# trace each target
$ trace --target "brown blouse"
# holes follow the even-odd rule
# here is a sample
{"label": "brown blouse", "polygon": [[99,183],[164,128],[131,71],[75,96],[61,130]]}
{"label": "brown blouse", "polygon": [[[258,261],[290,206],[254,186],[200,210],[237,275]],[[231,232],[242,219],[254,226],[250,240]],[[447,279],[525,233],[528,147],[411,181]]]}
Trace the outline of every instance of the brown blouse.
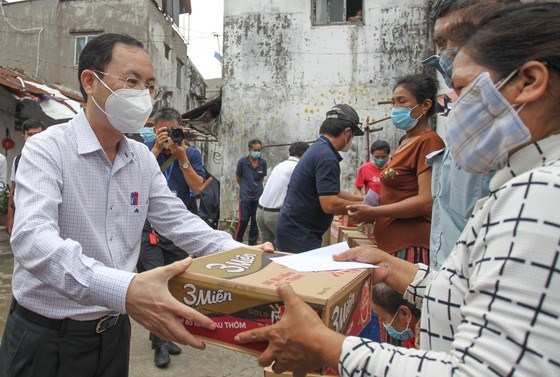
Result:
{"label": "brown blouse", "polygon": [[[380,197],[380,205],[392,204],[417,195],[419,190],[418,181],[418,176],[425,171],[432,168],[426,162],[426,157],[429,153],[444,148],[444,142],[434,131],[429,130],[409,142],[405,141],[397,149],[381,175],[382,188]],[[387,252],[392,253],[411,247],[418,247],[429,248],[431,213],[412,218],[378,217],[376,221],[374,232],[379,248]]]}

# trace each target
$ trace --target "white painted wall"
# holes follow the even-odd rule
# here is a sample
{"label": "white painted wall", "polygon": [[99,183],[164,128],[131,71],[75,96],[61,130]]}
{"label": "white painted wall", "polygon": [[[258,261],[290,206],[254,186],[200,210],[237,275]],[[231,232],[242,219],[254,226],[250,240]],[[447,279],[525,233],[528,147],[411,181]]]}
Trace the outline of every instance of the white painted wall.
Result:
{"label": "white painted wall", "polygon": [[[315,140],[326,111],[336,102],[348,103],[356,109],[364,123],[366,118],[379,119],[390,114],[390,107],[376,102],[390,99],[393,82],[400,76],[421,71],[420,61],[431,53],[432,45],[429,37],[428,0],[404,0],[394,1],[364,0],[364,25],[311,26],[311,0],[272,0],[265,2],[257,0],[225,1],[224,22],[224,65],[222,123],[220,138],[223,150],[222,163],[208,167],[215,174],[222,177],[222,217],[231,217],[236,209],[238,187],[235,178],[236,161],[247,152],[247,142],[253,138],[260,138],[265,145]],[[350,151],[342,163],[342,187],[352,190],[356,169],[365,159],[364,138],[356,138]],[[383,122],[383,131],[372,134],[372,141],[378,138],[387,139],[394,148],[401,135],[389,122]],[[268,160],[269,170],[287,156],[288,147],[264,149],[264,157]]]}

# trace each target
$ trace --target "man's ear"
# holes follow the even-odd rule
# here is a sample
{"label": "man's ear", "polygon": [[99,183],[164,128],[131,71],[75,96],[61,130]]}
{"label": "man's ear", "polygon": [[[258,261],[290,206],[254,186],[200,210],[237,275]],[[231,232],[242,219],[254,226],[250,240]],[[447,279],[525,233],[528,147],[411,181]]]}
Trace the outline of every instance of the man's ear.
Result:
{"label": "man's ear", "polygon": [[542,98],[545,94],[549,84],[550,75],[548,69],[544,63],[537,61],[531,61],[526,63],[520,68],[516,78],[514,88],[519,92],[513,100],[513,104],[521,104],[533,102]]}
{"label": "man's ear", "polygon": [[84,90],[88,96],[92,95],[93,91],[94,83],[97,80],[93,72],[94,71],[88,70],[87,69],[81,72],[80,79]]}

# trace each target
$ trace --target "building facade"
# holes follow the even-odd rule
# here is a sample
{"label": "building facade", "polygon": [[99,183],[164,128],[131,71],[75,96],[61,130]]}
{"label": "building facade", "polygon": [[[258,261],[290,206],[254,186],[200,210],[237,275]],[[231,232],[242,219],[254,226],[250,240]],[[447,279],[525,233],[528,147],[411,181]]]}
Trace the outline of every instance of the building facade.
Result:
{"label": "building facade", "polygon": [[[206,102],[206,85],[203,78],[187,56],[187,45],[180,33],[175,21],[164,13],[175,14],[176,19],[179,11],[185,11],[184,3],[189,5],[191,1],[169,0],[34,0],[9,3],[2,3],[4,18],[0,24],[0,45],[2,49],[0,56],[0,66],[12,67],[41,81],[73,90],[79,92],[78,65],[78,56],[89,39],[106,32],[127,33],[141,41],[153,61],[158,83],[157,99],[160,106],[172,106],[182,113],[197,107]],[[14,103],[13,108],[7,105],[2,110],[0,125],[10,128],[13,136],[21,133],[16,128],[20,115]],[[19,150],[14,150],[11,154],[18,154]],[[7,159],[11,160],[15,156],[9,155]]]}

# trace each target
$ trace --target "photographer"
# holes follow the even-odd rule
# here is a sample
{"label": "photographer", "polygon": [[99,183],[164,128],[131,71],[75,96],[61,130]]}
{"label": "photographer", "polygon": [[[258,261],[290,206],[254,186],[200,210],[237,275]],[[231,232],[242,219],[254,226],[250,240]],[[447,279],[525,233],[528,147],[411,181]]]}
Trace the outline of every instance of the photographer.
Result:
{"label": "photographer", "polygon": [[[148,121],[147,126],[154,123],[154,130],[146,127],[141,134],[146,144],[156,158],[171,191],[183,201],[189,211],[196,214],[198,209],[194,197],[202,192],[205,171],[202,165],[201,153],[195,148],[188,145],[181,124],[181,114],[173,108],[161,108]],[[138,272],[146,271],[184,259],[188,256],[184,250],[178,247],[170,240],[158,234],[153,228],[150,223],[146,222],[142,234],[141,248],[137,268]],[[155,366],[166,367],[170,361],[170,354],[175,355],[181,353],[181,348],[174,344],[158,337],[150,333],[154,355]]]}

